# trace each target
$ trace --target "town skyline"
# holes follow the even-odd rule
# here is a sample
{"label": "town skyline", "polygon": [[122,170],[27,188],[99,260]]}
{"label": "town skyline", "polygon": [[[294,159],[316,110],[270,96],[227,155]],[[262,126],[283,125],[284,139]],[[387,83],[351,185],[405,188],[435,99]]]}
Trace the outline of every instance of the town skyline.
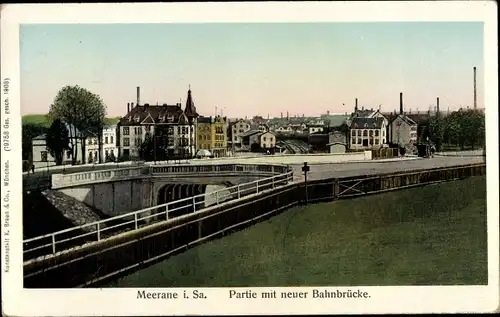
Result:
{"label": "town skyline", "polygon": [[22,25],[20,29],[21,89],[21,111],[23,115],[47,113],[59,89],[67,85],[78,85],[100,95],[107,106],[109,116],[124,116],[129,102],[136,102],[136,87],[141,86],[141,104],[185,103],[189,85],[199,114],[206,116],[221,114],[228,117],[241,118],[257,115],[264,117],[297,116],[317,116],[325,113],[340,114],[353,112],[355,97],[361,107],[378,109],[379,104],[385,113],[399,109],[399,93],[403,91],[405,110],[425,112],[440,98],[441,110],[455,110],[461,107],[473,106],[473,67],[477,67],[477,108],[484,108],[483,24],[473,22],[371,22],[367,23],[228,23],[192,24],[102,24]]}

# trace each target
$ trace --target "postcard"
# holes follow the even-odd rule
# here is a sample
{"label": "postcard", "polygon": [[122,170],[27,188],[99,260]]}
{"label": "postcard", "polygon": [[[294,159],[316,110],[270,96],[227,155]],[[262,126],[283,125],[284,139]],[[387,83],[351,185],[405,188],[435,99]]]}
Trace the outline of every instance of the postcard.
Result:
{"label": "postcard", "polygon": [[369,2],[293,2],[48,4],[10,4],[1,6],[2,158],[2,310],[6,316],[244,315],[441,313],[498,312],[499,300],[498,100],[497,17],[494,3],[489,1]]}

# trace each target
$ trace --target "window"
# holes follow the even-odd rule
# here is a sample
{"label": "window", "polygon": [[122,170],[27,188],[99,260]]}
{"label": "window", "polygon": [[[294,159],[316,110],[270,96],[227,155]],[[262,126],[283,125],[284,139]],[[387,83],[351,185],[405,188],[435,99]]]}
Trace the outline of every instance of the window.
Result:
{"label": "window", "polygon": [[379,139],[375,139],[375,145],[379,145]]}
{"label": "window", "polygon": [[367,130],[363,130],[363,135],[364,137],[368,136],[368,131]]}
{"label": "window", "polygon": [[180,134],[181,133],[181,129],[178,125],[177,130],[177,134]]}
{"label": "window", "polygon": [[110,144],[114,144],[114,140],[112,134],[110,137]]}
{"label": "window", "polygon": [[72,155],[72,151],[71,150],[67,150],[69,151],[66,151],[66,158],[69,159],[70,159]]}
{"label": "window", "polygon": [[48,151],[41,151],[41,160],[42,162],[46,162],[48,161],[47,152]]}
{"label": "window", "polygon": [[108,136],[106,136],[104,142],[106,144],[108,144]]}
{"label": "window", "polygon": [[270,142],[273,142],[273,137],[270,137]]}
{"label": "window", "polygon": [[373,145],[374,143],[374,139],[372,138],[370,138],[370,145]]}
{"label": "window", "polygon": [[123,146],[130,146],[130,139],[128,138],[123,138]]}
{"label": "window", "polygon": [[107,149],[105,152],[105,157],[108,158],[109,156],[109,152]]}
{"label": "window", "polygon": [[357,144],[362,144],[362,139],[361,138],[357,138]]}
{"label": "window", "polygon": [[378,138],[379,134],[379,130],[375,130],[375,136],[377,136]]}
{"label": "window", "polygon": [[130,133],[129,127],[123,127],[123,135],[129,135]]}
{"label": "window", "polygon": [[265,142],[266,141],[266,137],[263,137],[263,141]]}
{"label": "window", "polygon": [[373,135],[373,130],[370,130],[369,132],[369,136],[372,137]]}
{"label": "window", "polygon": [[352,136],[356,136],[356,130],[353,129],[351,134]]}

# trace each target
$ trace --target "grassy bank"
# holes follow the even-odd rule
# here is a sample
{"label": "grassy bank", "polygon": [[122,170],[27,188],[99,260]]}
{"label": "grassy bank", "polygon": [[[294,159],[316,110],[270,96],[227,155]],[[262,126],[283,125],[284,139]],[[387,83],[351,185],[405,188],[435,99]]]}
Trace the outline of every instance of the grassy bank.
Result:
{"label": "grassy bank", "polygon": [[[48,128],[50,125],[50,120],[46,114],[28,114],[30,115],[26,115],[22,116],[22,124],[25,125],[27,124],[38,125]],[[105,118],[105,124],[108,125],[112,125],[117,123],[120,119],[120,117],[109,117]]]}
{"label": "grassy bank", "polygon": [[367,285],[416,285],[487,284],[486,205],[486,188],[485,177],[476,177],[464,180],[359,198],[293,208],[271,219],[221,239],[209,242],[125,277],[109,285],[115,287],[177,287],[262,286]]}

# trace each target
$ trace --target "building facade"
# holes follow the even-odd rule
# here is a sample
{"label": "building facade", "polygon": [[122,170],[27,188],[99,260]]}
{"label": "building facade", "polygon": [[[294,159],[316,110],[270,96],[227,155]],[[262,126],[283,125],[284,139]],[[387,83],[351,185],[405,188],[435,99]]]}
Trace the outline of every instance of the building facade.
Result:
{"label": "building facade", "polygon": [[116,139],[117,133],[117,125],[106,126],[103,130],[102,145],[102,152],[103,150],[102,157],[105,162],[115,161],[118,156],[117,137]]}
{"label": "building facade", "polygon": [[403,114],[404,115],[399,115],[390,123],[389,128],[389,142],[393,144],[397,144],[401,146],[405,146],[412,145],[417,143],[417,124],[411,119]]}
{"label": "building facade", "polygon": [[246,120],[242,119],[240,119],[235,122],[231,124],[231,147],[233,151],[237,151],[242,149],[242,136],[247,132],[251,130],[250,122]]}
{"label": "building facade", "polygon": [[148,136],[154,145],[155,159],[171,157],[193,157],[196,152],[196,128],[198,115],[196,111],[190,90],[188,90],[188,97],[186,103],[185,109],[183,109],[180,103],[173,105],[166,104],[153,106],[146,103],[142,105],[138,104],[130,109],[126,115],[119,120],[117,131],[117,135],[119,154],[123,159],[132,158],[140,158],[141,154],[141,146]]}
{"label": "building facade", "polygon": [[269,131],[265,132],[262,132],[258,130],[251,130],[242,135],[242,150],[246,151],[261,152],[259,151],[273,150],[276,146],[276,137],[274,133]]}
{"label": "building facade", "polygon": [[227,138],[227,120],[225,117],[217,116],[215,117],[199,117],[197,121],[197,151],[202,150],[209,150],[211,154],[215,157],[223,157],[227,156],[227,149],[228,145]]}
{"label": "building facade", "polygon": [[387,143],[387,132],[386,119],[378,117],[372,118],[360,117],[356,117],[352,119],[350,127],[350,143],[349,145],[350,149],[356,150],[378,148]]}
{"label": "building facade", "polygon": [[334,153],[338,154],[345,153],[347,148],[347,138],[345,134],[343,132],[339,131],[336,131],[329,133],[329,142],[327,145],[329,148],[329,153]]}

